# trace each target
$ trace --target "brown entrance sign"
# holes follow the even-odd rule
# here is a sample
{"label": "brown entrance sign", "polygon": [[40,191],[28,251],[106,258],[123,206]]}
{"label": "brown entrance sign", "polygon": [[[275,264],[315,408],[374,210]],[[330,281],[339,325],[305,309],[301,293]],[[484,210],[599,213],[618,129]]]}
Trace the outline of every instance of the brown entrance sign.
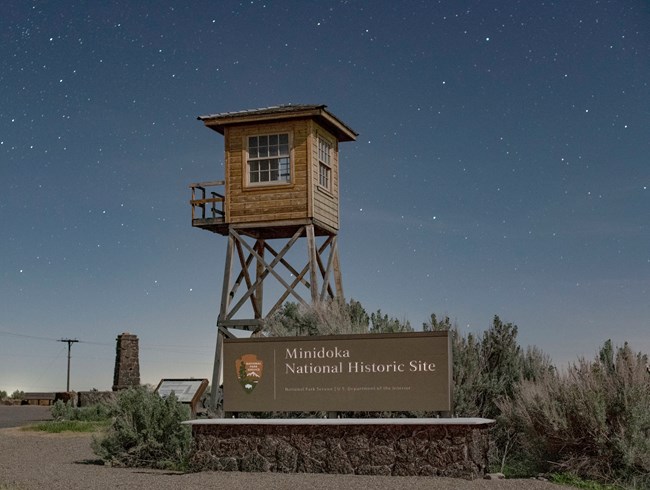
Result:
{"label": "brown entrance sign", "polygon": [[334,336],[233,339],[226,339],[224,345],[224,410],[229,412],[254,411],[449,411],[451,407],[451,350],[448,332],[414,333]]}

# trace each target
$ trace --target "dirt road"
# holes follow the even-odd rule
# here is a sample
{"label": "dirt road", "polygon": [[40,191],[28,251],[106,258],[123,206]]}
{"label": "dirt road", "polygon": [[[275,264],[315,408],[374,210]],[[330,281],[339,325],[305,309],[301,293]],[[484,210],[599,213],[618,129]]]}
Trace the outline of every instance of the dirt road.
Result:
{"label": "dirt road", "polygon": [[34,406],[28,405],[24,406],[14,405],[15,406],[0,405],[0,428],[17,427],[43,420],[47,420],[51,419],[50,410],[51,407],[45,406]]}

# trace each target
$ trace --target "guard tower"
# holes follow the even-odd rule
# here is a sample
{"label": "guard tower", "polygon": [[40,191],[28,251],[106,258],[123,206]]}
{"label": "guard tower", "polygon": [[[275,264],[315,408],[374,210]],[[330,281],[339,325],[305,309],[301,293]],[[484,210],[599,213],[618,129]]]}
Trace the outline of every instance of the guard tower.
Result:
{"label": "guard tower", "polygon": [[225,158],[225,180],[191,184],[192,226],[228,237],[220,310],[217,322],[217,341],[212,382],[211,407],[217,407],[221,374],[221,357],[223,337],[233,337],[232,328],[258,331],[263,327],[265,319],[277,311],[289,297],[304,305],[343,296],[337,241],[340,222],[339,209],[339,143],[356,139],[357,133],[328,111],[325,105],[283,105],[261,109],[199,116],[206,126],[224,136]]}

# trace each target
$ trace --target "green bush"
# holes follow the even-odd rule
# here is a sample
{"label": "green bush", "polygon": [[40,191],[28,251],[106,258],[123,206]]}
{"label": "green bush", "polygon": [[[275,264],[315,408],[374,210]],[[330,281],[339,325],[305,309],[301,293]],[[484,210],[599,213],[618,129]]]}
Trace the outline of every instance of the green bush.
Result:
{"label": "green bush", "polygon": [[57,400],[52,407],[50,411],[52,416],[55,421],[73,421],[96,422],[100,422],[108,420],[112,415],[113,407],[107,404],[98,404],[86,407],[73,407],[70,402],[64,402],[61,400]]}
{"label": "green bush", "polygon": [[116,466],[144,467],[181,470],[187,467],[191,438],[190,426],[181,425],[182,421],[189,419],[189,409],[180,403],[173,394],[164,399],[154,393],[147,392],[143,389],[130,389],[120,393],[115,409],[113,422],[104,437],[93,441],[93,449],[98,456]]}
{"label": "green bush", "polygon": [[55,421],[68,420],[72,420],[74,408],[72,406],[69,402],[64,402],[61,400],[57,400],[54,404],[50,410],[52,417]]}
{"label": "green bush", "polygon": [[594,362],[581,359],[562,374],[548,373],[536,381],[523,381],[518,397],[501,400],[499,404],[502,411],[503,423],[512,427],[520,434],[518,448],[521,455],[539,462],[549,470],[571,473],[581,478],[642,488],[650,488],[650,377],[646,371],[647,357],[633,352],[627,344],[615,350],[607,340]]}

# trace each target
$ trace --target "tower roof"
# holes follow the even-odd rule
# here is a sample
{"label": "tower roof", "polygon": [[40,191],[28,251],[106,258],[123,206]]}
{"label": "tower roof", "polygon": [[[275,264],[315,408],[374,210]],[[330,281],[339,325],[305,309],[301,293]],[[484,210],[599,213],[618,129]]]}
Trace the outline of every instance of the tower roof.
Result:
{"label": "tower roof", "polygon": [[356,140],[357,133],[326,109],[327,105],[287,104],[283,105],[233,112],[228,112],[201,116],[197,117],[208,127],[224,135],[225,126],[302,118],[312,118],[335,135],[339,141],[352,141]]}

